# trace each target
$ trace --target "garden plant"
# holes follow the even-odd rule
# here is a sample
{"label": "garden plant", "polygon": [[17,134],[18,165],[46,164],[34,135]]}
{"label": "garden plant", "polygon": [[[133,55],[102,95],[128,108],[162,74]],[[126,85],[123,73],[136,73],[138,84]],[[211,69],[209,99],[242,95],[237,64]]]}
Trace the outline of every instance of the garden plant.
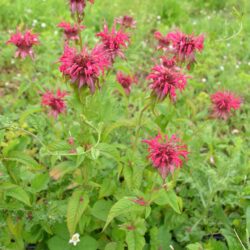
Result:
{"label": "garden plant", "polygon": [[0,71],[0,249],[7,250],[124,250],[204,250],[250,250],[249,121],[250,41],[250,2],[231,0],[126,0],[0,0]]}

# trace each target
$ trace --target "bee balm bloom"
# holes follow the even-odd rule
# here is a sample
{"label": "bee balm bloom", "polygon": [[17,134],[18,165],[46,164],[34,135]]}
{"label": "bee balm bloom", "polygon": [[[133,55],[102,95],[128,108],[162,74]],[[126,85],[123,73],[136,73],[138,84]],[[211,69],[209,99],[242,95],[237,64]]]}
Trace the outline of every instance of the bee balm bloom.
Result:
{"label": "bee balm bloom", "polygon": [[128,16],[126,16],[126,15],[122,17],[117,19],[116,22],[122,26],[122,27],[127,28],[136,28],[136,21],[132,18],[134,17]]}
{"label": "bee balm bloom", "polygon": [[38,35],[37,34],[33,34],[32,32],[28,30],[23,35],[21,32],[17,32],[17,33],[12,35],[11,38],[7,41],[7,45],[8,44],[12,43],[13,44],[17,47],[17,51],[16,52],[15,57],[19,57],[23,59],[28,56],[29,56],[33,59],[34,58],[34,54],[32,49],[33,45],[35,45],[39,44],[38,37]]}
{"label": "bee balm bloom", "polygon": [[69,243],[74,245],[75,247],[80,241],[80,237],[79,233],[75,233],[69,241]]}
{"label": "bee balm bloom", "polygon": [[52,92],[48,91],[47,92],[43,94],[42,98],[42,102],[41,102],[43,106],[47,106],[51,109],[50,110],[49,114],[57,118],[59,114],[65,112],[66,108],[66,104],[64,98],[67,94],[67,93],[62,91],[58,89],[55,95]]}
{"label": "bee balm bloom", "polygon": [[[70,5],[70,8],[72,13],[78,12],[76,13],[82,14],[86,5],[87,0],[71,0],[69,1]],[[94,2],[94,0],[88,0],[89,2],[93,4]]]}
{"label": "bee balm bloom", "polygon": [[64,22],[62,22],[58,24],[58,27],[62,28],[64,30],[64,34],[67,40],[79,40],[79,31],[85,28],[85,26],[79,26],[79,28],[77,24],[71,25],[70,23]]}
{"label": "bee balm bloom", "polygon": [[154,167],[158,170],[162,178],[162,179],[166,180],[165,179],[169,173],[173,173],[176,168],[178,168],[182,167],[183,163],[183,159],[186,160],[188,154],[187,147],[186,145],[182,145],[180,139],[175,136],[177,135],[172,135],[171,137],[165,136],[165,138],[164,139],[160,133],[156,136],[156,137],[150,140],[144,140],[143,142],[147,143],[148,145],[149,158],[150,158],[152,162]]}
{"label": "bee balm bloom", "polygon": [[160,49],[169,48],[170,45],[170,41],[168,37],[167,36],[163,36],[159,31],[156,31],[154,34],[155,39],[158,40],[158,45],[157,49]]}
{"label": "bee balm bloom", "polygon": [[85,46],[79,54],[77,50],[66,45],[64,49],[64,52],[59,61],[60,61],[61,65],[59,69],[63,74],[65,76],[70,78],[73,83],[77,84],[79,88],[85,85],[89,87],[92,93],[94,93],[96,86],[99,82],[98,78],[101,72],[105,72],[103,70],[109,66],[109,62],[103,50],[102,46],[98,45],[93,50],[89,52]]}
{"label": "bee balm bloom", "polygon": [[117,76],[117,80],[120,85],[121,83],[121,85],[124,89],[126,94],[129,95],[131,91],[131,86],[132,84],[137,82],[137,79],[134,77],[128,75],[124,75],[122,72],[118,72],[116,78]]}
{"label": "bee balm bloom", "polygon": [[190,68],[191,64],[195,62],[195,54],[197,51],[200,52],[203,50],[204,42],[204,35],[195,36],[191,35],[188,35],[178,31],[174,32],[167,33],[167,37],[171,43],[174,49],[175,56],[177,61],[184,62],[188,63],[187,67]]}
{"label": "bee balm bloom", "polygon": [[107,23],[106,25],[105,23],[103,31],[98,33],[97,34],[96,36],[101,38],[101,39],[105,53],[107,53],[108,56],[111,62],[112,63],[113,63],[116,56],[123,58],[125,57],[123,52],[122,50],[123,46],[126,49],[129,42],[129,36],[121,30],[116,30],[116,26],[114,24],[110,32],[108,29]]}
{"label": "bee balm bloom", "polygon": [[168,96],[169,96],[171,100],[175,101],[176,99],[176,91],[178,88],[181,92],[185,87],[187,82],[187,76],[181,73],[180,69],[179,68],[174,66],[170,61],[163,60],[163,63],[155,66],[152,69],[151,73],[148,75],[147,79],[151,80],[151,84],[149,85],[153,92],[153,94],[155,94],[159,100],[163,100]]}
{"label": "bee balm bloom", "polygon": [[218,118],[227,119],[231,116],[231,111],[239,109],[241,105],[241,99],[237,97],[232,93],[227,91],[224,92],[220,91],[219,91],[212,95],[211,94],[211,99],[213,106],[213,115]]}

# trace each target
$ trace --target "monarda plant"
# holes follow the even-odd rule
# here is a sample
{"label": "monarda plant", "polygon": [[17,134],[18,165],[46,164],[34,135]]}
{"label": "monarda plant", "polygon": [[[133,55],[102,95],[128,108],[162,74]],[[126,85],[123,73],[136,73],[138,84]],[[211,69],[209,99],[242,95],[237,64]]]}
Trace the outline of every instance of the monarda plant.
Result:
{"label": "monarda plant", "polygon": [[[163,241],[170,235],[164,226],[164,220],[171,219],[173,213],[181,214],[183,210],[183,201],[178,192],[178,179],[182,171],[188,168],[189,157],[193,154],[181,130],[177,127],[156,126],[153,121],[161,122],[162,117],[156,107],[168,103],[169,107],[163,106],[166,110],[177,104],[184,90],[189,88],[188,81],[196,60],[197,53],[201,53],[204,47],[204,35],[186,34],[178,30],[172,31],[165,35],[157,31],[153,34],[155,39],[152,67],[146,68],[147,74],[133,73],[120,65],[130,64],[130,59],[126,57],[126,51],[132,42],[137,23],[133,17],[125,15],[115,19],[111,26],[104,21],[102,30],[96,33],[93,42],[83,41],[83,36],[88,27],[84,22],[87,6],[95,7],[93,0],[69,0],[68,5],[72,15],[72,20],[62,20],[57,27],[63,30],[62,38],[64,45],[61,49],[61,56],[55,60],[61,73],[60,88],[52,87],[38,93],[40,100],[35,108],[24,113],[19,121],[11,123],[6,120],[3,127],[5,143],[1,146],[2,153],[3,179],[1,195],[7,227],[4,232],[6,249],[32,249],[67,250],[71,249],[86,250],[104,249],[109,250],[173,249],[173,245],[167,246]],[[227,119],[233,115],[232,111],[240,108],[242,100],[229,91],[219,91],[211,96],[213,118]],[[6,44],[14,44],[17,48],[15,56],[24,59],[28,56],[35,60],[33,46],[41,46],[37,35],[27,30],[12,35]],[[175,237],[169,240],[175,244]],[[32,124],[33,128],[27,128],[28,124]],[[169,122],[175,120],[174,115]]]}

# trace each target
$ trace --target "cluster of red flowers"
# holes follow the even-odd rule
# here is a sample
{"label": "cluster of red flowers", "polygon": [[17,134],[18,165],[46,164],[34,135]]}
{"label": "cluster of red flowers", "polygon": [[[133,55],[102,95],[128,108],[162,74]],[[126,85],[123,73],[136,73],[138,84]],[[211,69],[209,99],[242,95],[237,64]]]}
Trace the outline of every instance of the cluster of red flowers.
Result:
{"label": "cluster of red flowers", "polygon": [[38,35],[37,34],[33,34],[30,30],[28,30],[23,34],[20,32],[18,32],[12,35],[10,39],[7,42],[7,44],[11,44],[10,43],[14,44],[17,48],[17,50],[15,56],[24,59],[25,57],[29,56],[32,58],[34,58],[34,54],[32,49],[33,45],[35,45],[39,44],[38,37]]}
{"label": "cluster of red flowers", "polygon": [[143,141],[149,145],[148,152],[149,150],[149,157],[152,161],[154,166],[159,172],[163,180],[164,179],[165,179],[169,173],[173,173],[175,169],[181,167],[183,163],[183,159],[187,159],[188,151],[187,152],[187,147],[186,145],[182,145],[180,139],[175,136],[177,135],[172,135],[169,139],[166,135],[164,140],[161,134],[159,133],[156,137],[150,140],[145,140]]}
{"label": "cluster of red flowers", "polygon": [[41,102],[43,106],[48,106],[50,109],[49,114],[57,118],[58,114],[62,113],[66,111],[66,104],[64,98],[67,94],[67,93],[58,89],[56,93],[57,94],[54,94],[50,91],[45,92],[42,96],[42,102]]}
{"label": "cluster of red flowers", "polygon": [[70,23],[66,22],[62,22],[58,24],[58,27],[62,28],[64,31],[64,33],[66,40],[79,40],[79,32],[85,28],[85,26],[81,25],[76,25],[78,24],[71,25]]}
{"label": "cluster of red flowers", "polygon": [[[59,60],[60,65],[59,69],[64,77],[68,79],[80,89],[85,86],[89,88],[92,94],[100,85],[100,76],[105,74],[105,71],[111,69],[115,61],[116,57],[125,58],[124,51],[130,42],[130,37],[126,30],[136,28],[136,21],[130,16],[125,16],[115,19],[114,23],[110,30],[105,22],[103,30],[95,35],[100,38],[100,42],[95,45],[93,49],[83,46],[80,33],[86,27],[81,24],[82,20],[80,16],[84,13],[87,2],[94,3],[94,0],[69,0],[69,4],[72,14],[76,16],[77,23],[73,24],[66,22],[59,23],[58,27],[63,29],[66,40],[67,41],[62,55]],[[184,73],[183,64],[189,70],[192,64],[196,62],[195,56],[197,52],[202,52],[204,44],[204,35],[195,36],[192,34],[185,34],[179,31],[171,32],[164,36],[158,31],[153,35],[158,42],[157,49],[163,53],[160,57],[159,63],[152,67],[151,71],[147,77],[150,82],[149,86],[152,90],[152,97],[159,101],[163,101],[165,98],[169,97],[171,101],[176,101],[177,90],[181,91],[186,88],[188,76]],[[181,141],[175,134],[170,137],[163,136],[159,133],[156,137],[148,140],[143,140],[148,146],[149,156],[154,166],[159,172],[164,181],[169,173],[173,173],[176,168],[182,167],[184,159],[185,161],[189,153],[186,145],[181,143]],[[227,119],[232,114],[232,110],[236,110],[240,108],[242,102],[240,98],[227,91],[223,92],[219,91],[211,96],[211,100],[213,107],[213,116],[218,118]],[[34,58],[32,47],[39,44],[38,35],[28,30],[23,34],[19,31],[12,35],[7,44],[13,43],[17,48],[15,56],[23,59],[28,56]],[[49,108],[49,114],[56,118],[62,113],[66,112],[66,106],[65,97],[67,93],[58,89],[55,94],[51,91],[46,91],[42,96],[41,105]],[[124,88],[126,94],[129,95],[131,91],[131,85],[137,82],[137,78],[118,71],[116,77],[117,82]],[[69,40],[78,40],[81,48],[79,52],[75,47],[70,47]],[[145,201],[141,198],[132,201],[144,206],[146,205]],[[69,145],[74,145],[74,140],[71,136],[68,141]],[[117,24],[121,25],[117,30]],[[71,152],[75,152],[74,148]]]}

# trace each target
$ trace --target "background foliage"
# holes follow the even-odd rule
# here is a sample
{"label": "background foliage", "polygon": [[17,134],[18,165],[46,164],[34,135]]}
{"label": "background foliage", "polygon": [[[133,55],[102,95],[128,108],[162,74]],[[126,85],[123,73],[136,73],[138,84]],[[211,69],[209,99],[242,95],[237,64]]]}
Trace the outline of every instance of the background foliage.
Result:
{"label": "background foliage", "polygon": [[[117,60],[113,68],[129,73],[137,73],[140,83],[133,87],[131,94],[128,98],[116,81],[115,74],[110,74],[102,90],[87,98],[83,107],[73,95],[68,97],[68,112],[57,120],[47,116],[40,105],[40,95],[47,89],[71,89],[63,80],[59,71],[57,61],[63,51],[63,37],[55,26],[62,20],[70,20],[70,13],[65,0],[0,0],[0,7],[0,97],[0,140],[1,144],[0,165],[0,249],[47,249],[51,250],[82,249],[88,250],[101,249],[109,250],[118,249],[171,249],[170,245],[176,249],[236,250],[249,248],[250,219],[249,156],[249,106],[250,54],[250,5],[249,1],[217,0],[202,1],[150,0],[96,0],[96,4],[87,7],[84,25],[88,27],[83,33],[83,41],[91,46],[96,43],[95,33],[101,30],[104,18],[110,25],[115,17],[126,14],[133,15],[137,22],[137,27],[132,36],[132,43],[126,53],[127,61]],[[188,163],[168,181],[169,192],[152,191],[162,183],[146,157],[146,145],[141,145],[134,151],[131,146],[138,117],[148,95],[146,77],[153,65],[154,47],[153,32],[159,30],[165,34],[176,27],[187,33],[205,33],[205,49],[197,59],[198,63],[191,74],[187,87],[174,106],[166,100],[155,108],[159,115],[156,119],[150,112],[145,113],[139,138],[147,138],[161,131],[168,134],[177,133],[189,147],[190,154]],[[210,102],[209,95],[220,89],[229,89],[244,97],[244,106],[228,122],[210,119]],[[15,31],[16,27],[32,27],[40,36],[41,45],[36,47],[36,60],[19,61],[13,58],[13,47],[5,45],[11,31]],[[75,137],[77,156],[69,156],[68,151],[72,148],[66,141],[70,135]],[[75,247],[68,244],[71,235],[76,232],[81,233],[81,242]],[[144,207],[130,201],[136,197],[142,197],[151,203]],[[127,229],[132,225],[136,230]],[[89,145],[97,145],[88,150]]]}

